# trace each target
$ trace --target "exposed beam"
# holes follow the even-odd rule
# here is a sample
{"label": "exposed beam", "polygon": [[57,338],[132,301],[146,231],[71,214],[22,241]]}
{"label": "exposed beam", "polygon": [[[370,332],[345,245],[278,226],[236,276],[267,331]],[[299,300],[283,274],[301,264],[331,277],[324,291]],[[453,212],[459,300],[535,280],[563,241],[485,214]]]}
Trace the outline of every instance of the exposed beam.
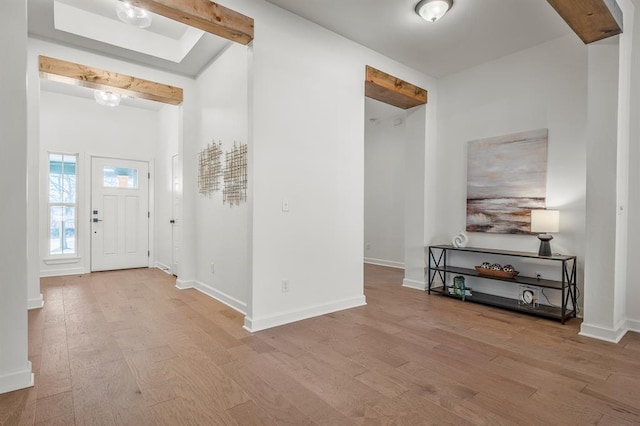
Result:
{"label": "exposed beam", "polygon": [[39,68],[41,77],[51,80],[84,87],[118,93],[123,95],[175,105],[181,104],[183,100],[183,88],[176,87],[92,67],[45,56],[39,56]]}
{"label": "exposed beam", "polygon": [[573,30],[584,43],[587,44],[620,34],[623,30],[623,13],[615,0],[547,0],[548,2]]}
{"label": "exposed beam", "polygon": [[254,20],[249,17],[208,0],[130,0],[131,4],[157,14],[241,44],[246,45],[254,39]]}
{"label": "exposed beam", "polygon": [[365,91],[365,96],[403,109],[407,109],[427,103],[427,91],[419,87],[388,74],[369,66],[366,67]]}

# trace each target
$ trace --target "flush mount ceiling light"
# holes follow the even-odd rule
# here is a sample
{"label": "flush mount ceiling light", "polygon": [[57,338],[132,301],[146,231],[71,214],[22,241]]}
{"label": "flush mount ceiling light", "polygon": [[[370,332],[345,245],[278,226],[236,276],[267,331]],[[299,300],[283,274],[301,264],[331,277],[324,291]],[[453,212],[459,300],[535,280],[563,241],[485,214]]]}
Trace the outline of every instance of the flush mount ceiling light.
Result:
{"label": "flush mount ceiling light", "polygon": [[422,0],[416,5],[415,10],[417,14],[427,21],[431,22],[435,22],[442,18],[452,6],[454,0]]}
{"label": "flush mount ceiling light", "polygon": [[119,94],[106,91],[96,90],[94,92],[94,97],[97,103],[101,105],[113,107],[120,105],[121,95]]}
{"label": "flush mount ceiling light", "polygon": [[129,2],[125,1],[117,1],[116,6],[116,10],[118,18],[122,21],[128,24],[141,28],[145,28],[151,25],[151,14],[147,11],[138,7],[133,6]]}

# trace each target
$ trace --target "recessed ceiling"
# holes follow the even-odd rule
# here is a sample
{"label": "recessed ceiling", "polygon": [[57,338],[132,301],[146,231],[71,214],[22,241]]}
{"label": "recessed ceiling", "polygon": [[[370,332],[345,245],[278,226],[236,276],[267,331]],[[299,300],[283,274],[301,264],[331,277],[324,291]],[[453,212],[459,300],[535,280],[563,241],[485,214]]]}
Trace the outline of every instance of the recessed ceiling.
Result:
{"label": "recessed ceiling", "polygon": [[190,27],[158,15],[153,15],[151,27],[142,29],[124,24],[118,20],[115,10],[116,0],[28,0],[28,27],[30,36],[43,39],[120,59],[189,77],[196,77],[230,42],[222,38]]}
{"label": "recessed ceiling", "polygon": [[434,23],[426,22],[413,11],[418,0],[266,0],[271,3],[309,20],[397,61],[433,77],[443,77],[571,33],[570,28],[545,0],[455,0],[452,8],[442,19]]}

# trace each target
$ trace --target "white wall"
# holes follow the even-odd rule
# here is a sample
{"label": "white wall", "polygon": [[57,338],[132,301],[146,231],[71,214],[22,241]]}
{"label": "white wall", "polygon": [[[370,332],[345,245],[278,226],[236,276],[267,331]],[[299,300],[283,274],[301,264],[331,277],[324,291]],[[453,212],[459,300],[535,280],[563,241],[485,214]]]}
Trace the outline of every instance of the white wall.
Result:
{"label": "white wall", "polygon": [[[40,99],[40,146],[41,152],[40,197],[41,261],[40,268],[41,276],[62,275],[90,272],[90,191],[91,157],[96,156],[128,159],[152,162],[155,156],[156,143],[159,137],[159,117],[157,112],[122,105],[115,108],[98,105],[94,100],[50,92],[42,91]],[[48,255],[48,222],[47,207],[48,185],[48,152],[78,154],[78,209],[77,214],[78,258],[72,262],[62,263]]]}
{"label": "white wall", "polygon": [[[221,190],[209,197],[198,194],[195,203],[195,222],[197,231],[195,240],[196,252],[196,273],[194,282],[187,283],[181,280],[180,284],[182,288],[192,286],[226,303],[241,312],[246,313],[250,285],[249,276],[249,199],[238,206],[223,205],[222,182],[221,177]],[[234,143],[248,143],[248,48],[238,44],[229,46],[196,80],[196,90],[198,94],[198,127],[197,142],[184,151],[186,156],[197,158],[198,152],[213,142],[217,143],[221,141],[223,153],[221,160],[224,167],[225,156],[224,152],[232,150]],[[197,192],[197,168],[185,172],[185,178],[192,183],[189,190]]]}
{"label": "white wall", "polygon": [[[257,330],[300,319],[363,304],[363,271],[362,267],[364,188],[364,77],[367,64],[425,88],[430,91],[430,104],[423,112],[431,123],[436,103],[434,80],[263,1],[250,2],[230,1],[226,5],[255,19],[250,92],[252,103],[250,130],[252,149],[253,214],[252,289],[245,325],[249,330]],[[427,129],[427,145],[433,146],[435,127]],[[282,280],[290,280],[290,290],[286,294],[281,291]],[[288,200],[290,212],[282,213],[282,199]]]}
{"label": "white wall", "polygon": [[640,162],[640,78],[636,77],[640,74],[640,11],[637,7],[631,11],[625,8],[625,33],[630,34],[630,74],[631,78],[629,91],[630,99],[629,130],[628,134],[629,140],[629,155],[627,159],[627,166],[629,175],[627,184],[628,204],[627,212],[628,218],[628,248],[627,257],[628,261],[626,301],[627,321],[629,329],[640,333],[640,275],[637,271],[637,260],[640,256],[640,170],[637,166]]}
{"label": "white wall", "polygon": [[405,128],[405,112],[398,108],[393,107],[392,114],[381,115],[369,110],[377,107],[371,103],[379,103],[379,101],[366,99],[365,137],[364,186],[364,250],[365,262],[387,266],[404,268],[404,226],[406,175],[405,170],[406,133]]}
{"label": "white wall", "polygon": [[155,253],[155,266],[168,272],[175,273],[172,269],[173,257],[172,248],[172,226],[169,221],[174,218],[172,195],[172,156],[178,155],[182,129],[181,125],[182,111],[179,106],[165,105],[158,113],[158,138],[155,144],[155,174],[153,179],[154,183],[155,239],[155,250],[151,251]]}
{"label": "white wall", "polygon": [[[466,228],[466,151],[468,141],[519,132],[544,128],[549,128],[547,191],[547,207],[561,210],[560,231],[551,243],[553,252],[578,255],[578,284],[582,288],[585,238],[585,134],[587,115],[587,49],[576,36],[569,35],[441,79],[439,86],[437,183],[439,190],[438,195],[433,201],[438,205],[437,230],[433,243],[449,243],[454,235]],[[533,236],[469,233],[470,246],[527,251],[538,251],[539,240]]]}
{"label": "white wall", "polygon": [[27,337],[27,212],[27,90],[26,86],[27,62],[27,43],[26,2],[18,0],[0,2],[0,49],[3,53],[3,59],[0,63],[0,100],[0,142],[3,151],[0,157],[0,179],[3,183],[2,195],[3,201],[0,206],[0,219],[4,225],[0,230],[0,269],[2,273],[0,280],[0,394],[33,385],[33,374],[28,356]]}

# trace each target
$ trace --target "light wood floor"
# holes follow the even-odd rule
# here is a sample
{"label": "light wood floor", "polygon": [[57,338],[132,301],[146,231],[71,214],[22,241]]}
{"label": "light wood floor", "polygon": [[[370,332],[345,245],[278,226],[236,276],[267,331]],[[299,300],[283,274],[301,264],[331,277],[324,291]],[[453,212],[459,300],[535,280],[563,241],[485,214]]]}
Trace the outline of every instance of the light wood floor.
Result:
{"label": "light wood floor", "polygon": [[207,425],[224,424],[253,425],[446,424],[640,425],[640,336],[630,333],[617,346],[577,336],[579,320],[572,320],[563,326],[558,323],[440,297],[401,287],[402,272],[388,268],[365,266],[367,306],[284,326],[252,335],[242,330],[242,315],[194,290],[177,291],[172,278],[154,269],[107,272],[82,276],[42,279],[45,308],[29,313],[29,351],[36,377],[36,387],[0,396],[0,424],[111,425]]}

